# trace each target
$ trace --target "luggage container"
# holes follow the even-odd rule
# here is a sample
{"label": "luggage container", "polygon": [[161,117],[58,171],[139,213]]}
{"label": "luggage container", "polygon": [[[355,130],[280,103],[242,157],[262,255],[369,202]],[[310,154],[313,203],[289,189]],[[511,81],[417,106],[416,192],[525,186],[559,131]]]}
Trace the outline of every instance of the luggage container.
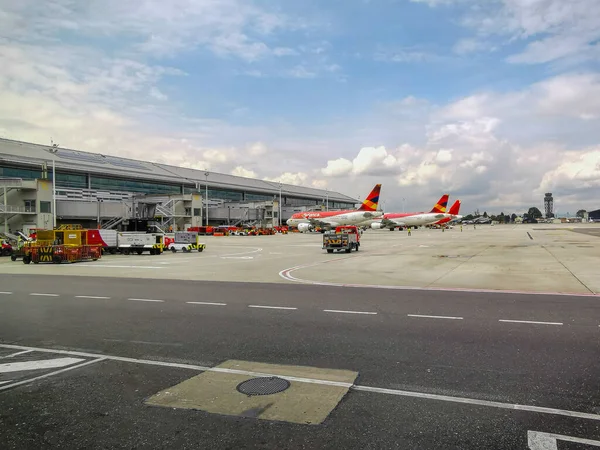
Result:
{"label": "luggage container", "polygon": [[117,231],[109,229],[91,229],[87,231],[87,241],[89,245],[97,245],[101,246],[104,252],[108,252],[112,254],[116,254],[118,249],[117,240]]}
{"label": "luggage container", "polygon": [[119,232],[117,235],[117,244],[119,251],[127,255],[134,252],[140,255],[147,250],[152,255],[157,255],[163,253],[163,235],[158,233],[147,233],[125,232]]}

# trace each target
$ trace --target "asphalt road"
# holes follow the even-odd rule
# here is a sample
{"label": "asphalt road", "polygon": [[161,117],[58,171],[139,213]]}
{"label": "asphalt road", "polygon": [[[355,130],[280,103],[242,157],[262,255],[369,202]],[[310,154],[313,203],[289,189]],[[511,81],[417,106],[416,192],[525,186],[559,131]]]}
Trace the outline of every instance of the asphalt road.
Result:
{"label": "asphalt road", "polygon": [[[26,381],[55,369],[0,374],[0,438],[3,448],[363,448],[492,449],[528,448],[528,431],[537,431],[600,441],[599,345],[600,305],[598,297],[585,297],[335,288],[297,285],[143,280],[84,277],[0,276],[0,344],[46,349],[84,352],[74,369],[38,380]],[[198,411],[145,407],[144,399],[197,373],[184,365],[212,367],[229,359],[352,370],[360,373],[355,385],[322,425],[309,426],[208,414]],[[0,348],[0,366],[7,360],[51,359],[50,355],[36,351],[10,357],[20,349]],[[167,362],[171,367],[125,362],[114,357]],[[560,444],[560,448],[595,448],[589,444]],[[111,358],[100,361],[93,355],[107,355]]]}

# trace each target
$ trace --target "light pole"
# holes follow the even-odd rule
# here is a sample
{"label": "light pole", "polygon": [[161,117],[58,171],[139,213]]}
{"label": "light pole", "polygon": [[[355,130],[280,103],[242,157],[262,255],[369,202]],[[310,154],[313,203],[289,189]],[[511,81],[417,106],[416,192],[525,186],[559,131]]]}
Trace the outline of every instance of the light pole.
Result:
{"label": "light pole", "polygon": [[205,177],[205,192],[206,212],[206,220],[205,224],[207,228],[208,226],[208,180],[209,172],[207,171],[204,173]]}
{"label": "light pole", "polygon": [[282,224],[282,216],[281,218],[282,210],[282,203],[281,205],[282,199],[282,184],[283,183],[279,182],[279,194],[278,213],[278,224],[281,228]]}
{"label": "light pole", "polygon": [[328,205],[328,188],[326,188],[326,210],[327,212],[329,208]]}

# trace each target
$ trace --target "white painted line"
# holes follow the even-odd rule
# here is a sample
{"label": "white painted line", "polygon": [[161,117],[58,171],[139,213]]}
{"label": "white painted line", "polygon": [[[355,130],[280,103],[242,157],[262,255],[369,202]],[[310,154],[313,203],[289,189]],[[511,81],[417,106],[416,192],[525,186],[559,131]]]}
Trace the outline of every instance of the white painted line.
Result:
{"label": "white painted line", "polygon": [[[164,269],[164,267],[158,266],[151,266],[129,265],[118,265],[98,264],[87,264],[89,265],[74,266],[72,267],[76,267],[99,268],[129,268],[150,269]],[[66,267],[70,267],[67,264]]]}
{"label": "white painted line", "polygon": [[[204,366],[139,359],[74,351],[58,350],[33,347],[19,346],[7,344],[0,344],[0,348],[8,348],[18,350],[30,350],[39,352],[93,358],[99,358],[36,378],[41,378],[104,360],[108,360],[165,367],[181,368],[196,371],[203,371],[238,374],[253,377],[278,376],[288,380],[314,384],[344,387],[359,391],[418,398],[466,404],[537,413],[595,420],[600,422],[600,415],[588,413],[543,407],[507,403],[426,393],[356,385],[349,383],[298,377],[289,377],[280,375]],[[23,384],[35,380],[35,379],[13,384]],[[7,387],[0,387],[1,391]]]}
{"label": "white painted line", "polygon": [[376,312],[367,312],[355,311],[335,310],[322,310],[325,312],[336,313],[355,314],[371,315],[375,315],[378,313]]}
{"label": "white painted line", "polygon": [[254,305],[248,305],[249,308],[258,308],[271,309],[290,310],[297,310],[297,308],[295,307],[282,307],[272,306]]}
{"label": "white painted line", "polygon": [[221,306],[226,306],[226,303],[205,302],[185,302],[189,304],[202,305]]}
{"label": "white painted line", "polygon": [[12,292],[0,292],[0,295],[11,295],[14,293]]}
{"label": "white painted line", "polygon": [[12,382],[12,380],[8,380],[6,381],[0,381],[0,385]]}
{"label": "white painted line", "polygon": [[62,373],[79,368],[92,364],[106,360],[104,357],[100,357],[100,358],[92,360],[76,365],[71,366],[57,371],[52,372],[36,377],[24,380],[10,384],[6,385],[0,387],[0,391],[12,388],[21,385],[26,384],[42,379]]}
{"label": "white painted line", "polygon": [[22,351],[5,356],[5,358],[8,358],[17,356],[25,354],[32,352],[34,351],[32,350],[24,350],[26,351]]}
{"label": "white painted line", "polygon": [[129,301],[150,302],[164,302],[164,300],[153,299],[149,299],[131,298],[126,299]]}
{"label": "white painted line", "polygon": [[75,298],[96,299],[109,299],[112,297],[98,296],[91,296],[81,295],[79,296],[75,296]]}
{"label": "white painted line", "polygon": [[28,295],[33,296],[43,296],[54,297],[58,297],[59,295],[60,294],[43,293],[31,293]]}
{"label": "white painted line", "polygon": [[299,270],[314,267],[323,264],[328,264],[347,259],[358,257],[356,256],[350,256],[345,258],[333,259],[323,262],[313,263],[296,266],[280,271],[278,275],[285,280],[297,283],[320,286],[328,286],[350,288],[360,288],[411,291],[453,292],[505,294],[558,296],[575,297],[600,297],[600,293],[575,293],[532,291],[506,290],[490,289],[458,288],[430,287],[365,284],[357,284],[309,280],[293,276],[292,273]]}
{"label": "white painted line", "polygon": [[55,358],[57,359],[41,360],[37,360],[20,362],[0,364],[0,373],[5,373],[23,371],[32,370],[49,369],[63,367],[83,361],[83,359],[77,358]]}
{"label": "white painted line", "polygon": [[549,325],[563,325],[563,323],[557,322],[550,322],[534,321],[518,320],[500,319],[499,322],[512,323],[536,324]]}
{"label": "white painted line", "polygon": [[596,447],[600,447],[600,441],[597,441],[569,436],[555,434],[528,430],[528,444],[530,450],[554,450],[558,449],[557,441],[561,441],[584,444]]}
{"label": "white painted line", "polygon": [[468,398],[416,392],[365,386],[359,386],[355,385],[351,388],[358,391],[378,393],[383,394],[418,398],[458,403],[492,407],[496,408],[530,412],[571,417],[588,419],[600,421],[600,415],[560,409],[525,405],[506,403]]}
{"label": "white painted line", "polygon": [[442,319],[459,320],[463,320],[463,317],[449,316],[443,316],[425,315],[411,314],[407,314],[408,317],[425,318]]}

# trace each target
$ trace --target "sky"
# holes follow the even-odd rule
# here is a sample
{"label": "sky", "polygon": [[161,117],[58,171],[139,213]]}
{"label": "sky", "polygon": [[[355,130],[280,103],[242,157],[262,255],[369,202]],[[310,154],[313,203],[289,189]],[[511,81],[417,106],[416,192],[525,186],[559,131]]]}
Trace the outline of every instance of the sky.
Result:
{"label": "sky", "polygon": [[381,201],[386,211],[430,209],[443,192],[462,201],[462,212],[521,212],[533,205],[542,208],[544,192],[553,192],[558,214],[600,207],[600,0],[302,0],[297,2],[269,0],[86,0],[0,0],[0,137],[46,144],[52,141],[64,147],[328,189],[363,199],[375,183],[382,183]]}

